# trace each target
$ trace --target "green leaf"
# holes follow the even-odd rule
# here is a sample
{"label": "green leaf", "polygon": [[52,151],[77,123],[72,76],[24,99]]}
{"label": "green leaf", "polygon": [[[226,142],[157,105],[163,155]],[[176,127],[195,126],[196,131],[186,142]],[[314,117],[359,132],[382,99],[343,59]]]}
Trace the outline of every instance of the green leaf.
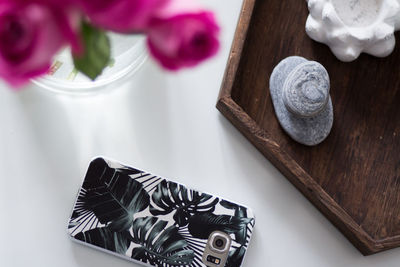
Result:
{"label": "green leaf", "polygon": [[131,241],[141,246],[133,249],[131,258],[156,266],[183,266],[190,265],[194,259],[195,255],[193,250],[188,249],[188,243],[178,232],[178,228],[175,226],[170,226],[166,228],[168,222],[161,220],[159,222],[157,217],[146,217],[142,218],[137,218],[133,223]]}
{"label": "green leaf", "polygon": [[181,185],[163,180],[157,187],[155,191],[152,195],[152,199],[155,205],[150,205],[150,213],[155,216],[168,214],[175,211],[173,217],[177,225],[181,227],[187,225],[189,218],[195,214],[207,212],[213,212],[220,199],[214,198],[210,195],[191,190],[188,189]]}
{"label": "green leaf", "polygon": [[73,57],[75,68],[90,78],[90,79],[95,80],[102,72],[105,67],[109,64],[111,56],[111,51],[110,42],[108,37],[105,32],[93,26],[86,22],[83,22],[81,28],[81,38],[83,42],[84,48],[84,52],[80,55],[74,55]]}

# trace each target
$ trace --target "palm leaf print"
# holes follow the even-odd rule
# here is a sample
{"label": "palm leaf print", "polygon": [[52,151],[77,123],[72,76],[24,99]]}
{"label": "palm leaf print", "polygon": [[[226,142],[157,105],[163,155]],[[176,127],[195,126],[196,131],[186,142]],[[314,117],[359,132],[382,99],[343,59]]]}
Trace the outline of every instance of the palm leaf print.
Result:
{"label": "palm leaf print", "polygon": [[213,231],[221,231],[226,233],[232,238],[228,259],[224,267],[240,267],[249,242],[255,222],[253,213],[250,209],[208,194],[189,189],[183,185],[173,182],[152,174],[101,158],[96,158],[90,165],[79,193],[69,223],[69,233],[74,239],[109,251],[139,263],[144,263],[150,266],[161,267],[207,267],[207,263],[203,261],[203,255],[208,244],[208,238]]}
{"label": "palm leaf print", "polygon": [[[230,202],[225,200],[221,200],[219,204],[227,209],[235,210],[234,215],[234,216],[243,218],[247,218],[248,217],[247,212],[247,208],[244,207]],[[249,227],[244,227],[246,228],[243,228],[239,231],[235,233],[235,237],[236,241],[237,242],[243,245],[247,242],[250,236],[252,231]],[[254,221],[255,220],[251,221],[254,222]]]}
{"label": "palm leaf print", "polygon": [[108,166],[104,159],[99,158],[93,161],[90,166],[78,198],[74,212],[70,223],[71,227],[75,227],[75,230],[79,228],[79,225],[91,225],[89,228],[97,227],[99,223],[107,226],[110,230],[118,232],[127,230],[131,227],[133,220],[133,215],[138,212],[142,211],[148,207],[150,202],[150,198],[147,192],[143,188],[142,184],[134,180],[128,175]]}
{"label": "palm leaf print", "polygon": [[226,265],[228,267],[240,267],[242,263],[244,256],[246,252],[246,248],[242,246],[234,250],[230,251]]}
{"label": "palm leaf print", "polygon": [[122,232],[115,232],[106,227],[102,228],[98,228],[94,229],[84,232],[79,233],[73,237],[86,243],[88,243],[105,249],[114,252],[124,255],[128,249],[130,242],[129,233],[128,231]]}
{"label": "palm leaf print", "polygon": [[211,212],[215,211],[215,207],[219,200],[210,195],[192,190],[188,189],[182,185],[164,180],[163,180],[157,187],[152,196],[152,200],[156,207],[150,205],[150,213],[155,216],[168,214],[174,212],[173,218],[179,227],[187,225],[189,218],[193,215],[198,213]]}
{"label": "palm leaf print", "polygon": [[136,219],[133,223],[131,242],[141,245],[133,249],[131,258],[156,266],[183,266],[190,265],[194,258],[194,252],[188,249],[188,244],[178,232],[178,228],[175,226],[166,227],[169,222],[161,220],[159,222],[157,217],[145,217]]}
{"label": "palm leaf print", "polygon": [[[193,250],[194,254],[195,254],[193,262],[191,266],[192,267],[204,267],[204,265],[202,261],[202,257],[205,249],[206,248],[207,240],[203,240],[201,239],[195,238],[189,233],[188,228],[187,226],[183,227],[180,227],[178,231],[187,242],[188,244],[188,249]],[[225,266],[228,267],[230,266]]]}
{"label": "palm leaf print", "polygon": [[246,229],[248,223],[253,219],[240,217],[225,215],[216,215],[212,213],[204,213],[202,214],[197,214],[193,216],[189,219],[188,229],[191,235],[196,238],[204,239],[208,239],[211,233],[215,231],[221,231],[229,234],[233,234],[243,230],[241,229]]}

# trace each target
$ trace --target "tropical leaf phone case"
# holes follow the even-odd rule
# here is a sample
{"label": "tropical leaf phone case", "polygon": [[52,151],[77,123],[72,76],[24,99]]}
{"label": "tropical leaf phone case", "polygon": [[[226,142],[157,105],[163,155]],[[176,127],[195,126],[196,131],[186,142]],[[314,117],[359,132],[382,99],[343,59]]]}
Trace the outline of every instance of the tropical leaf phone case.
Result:
{"label": "tropical leaf phone case", "polygon": [[69,222],[68,231],[74,240],[147,266],[199,266],[206,267],[202,257],[211,233],[218,231],[227,234],[231,239],[227,256],[225,267],[240,267],[247,249],[255,222],[253,213],[248,208],[219,198],[208,194],[189,189],[182,185],[154,175],[101,158],[97,158],[91,162],[84,181],[79,193]]}

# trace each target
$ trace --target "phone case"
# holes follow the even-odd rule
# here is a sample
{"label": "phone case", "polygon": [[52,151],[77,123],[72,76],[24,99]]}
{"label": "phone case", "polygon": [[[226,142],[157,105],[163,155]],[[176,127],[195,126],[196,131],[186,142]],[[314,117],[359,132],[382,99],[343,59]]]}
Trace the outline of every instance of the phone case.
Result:
{"label": "phone case", "polygon": [[251,210],[243,205],[239,205],[212,195],[189,189],[183,185],[174,182],[103,158],[96,158],[90,164],[84,181],[79,193],[69,221],[68,232],[74,240],[90,246],[113,254],[146,266],[175,266],[206,267],[201,258],[209,235],[215,231],[222,231],[231,235],[232,241],[225,267],[237,267],[241,265],[247,249],[255,222],[254,216]]}

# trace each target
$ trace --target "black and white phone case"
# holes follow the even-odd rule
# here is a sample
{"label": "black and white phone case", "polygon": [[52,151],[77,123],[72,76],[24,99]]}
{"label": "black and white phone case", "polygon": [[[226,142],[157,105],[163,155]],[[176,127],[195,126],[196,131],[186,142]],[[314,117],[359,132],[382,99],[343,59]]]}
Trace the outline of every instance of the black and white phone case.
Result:
{"label": "black and white phone case", "polygon": [[68,231],[74,240],[147,266],[174,266],[207,267],[202,261],[202,255],[210,234],[215,231],[221,231],[230,235],[232,241],[225,267],[237,267],[241,265],[247,249],[255,222],[253,212],[245,207],[208,194],[189,189],[182,185],[154,175],[101,158],[97,158],[91,162],[84,181],[79,193],[69,222]]}

